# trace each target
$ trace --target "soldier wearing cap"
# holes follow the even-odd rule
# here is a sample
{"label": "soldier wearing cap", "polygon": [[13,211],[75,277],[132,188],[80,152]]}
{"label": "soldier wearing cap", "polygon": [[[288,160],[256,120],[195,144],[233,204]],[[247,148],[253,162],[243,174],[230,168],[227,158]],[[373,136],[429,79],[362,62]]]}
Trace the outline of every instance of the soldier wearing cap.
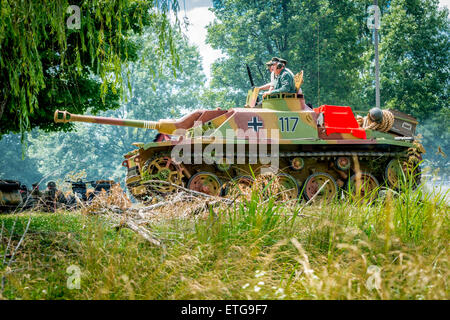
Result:
{"label": "soldier wearing cap", "polygon": [[274,72],[276,79],[274,89],[263,94],[263,99],[267,94],[282,93],[296,93],[296,91],[293,73],[289,70],[286,70],[287,61],[283,59],[279,59],[279,62],[276,62],[276,66]]}
{"label": "soldier wearing cap", "polygon": [[275,57],[274,56],[271,60],[266,63],[266,65],[268,69],[269,72],[271,72],[271,81],[268,83],[260,87],[259,86],[259,90],[267,90],[271,91],[273,88],[275,84],[275,75],[274,70],[275,72],[276,63],[280,61],[279,58]]}
{"label": "soldier wearing cap", "polygon": [[285,70],[291,74],[292,76],[293,78],[294,76],[293,72],[289,69],[287,67],[287,60],[283,59],[280,58],[279,61],[280,62],[284,64],[285,68]]}

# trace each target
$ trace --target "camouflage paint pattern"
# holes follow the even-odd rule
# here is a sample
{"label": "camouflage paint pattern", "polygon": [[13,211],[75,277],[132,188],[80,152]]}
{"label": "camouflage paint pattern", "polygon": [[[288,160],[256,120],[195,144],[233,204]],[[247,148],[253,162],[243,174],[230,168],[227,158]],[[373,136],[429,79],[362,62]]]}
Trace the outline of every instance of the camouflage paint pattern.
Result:
{"label": "camouflage paint pattern", "polygon": [[[123,165],[128,170],[127,185],[134,196],[139,199],[150,191],[143,183],[147,177],[145,173],[154,159],[162,159],[161,155],[167,156],[174,147],[181,144],[199,146],[202,151],[209,143],[240,146],[247,146],[253,143],[279,146],[281,168],[292,167],[292,158],[300,153],[306,168],[298,172],[292,168],[287,171],[289,177],[296,179],[300,186],[304,181],[308,186],[315,172],[319,171],[319,175],[333,179],[335,185],[343,186],[350,173],[335,168],[335,161],[342,152],[374,155],[378,154],[382,166],[393,157],[406,157],[408,148],[413,147],[413,142],[405,139],[396,139],[396,135],[355,127],[342,127],[338,118],[331,127],[323,124],[326,106],[312,109],[306,105],[302,94],[278,94],[266,96],[260,105],[257,104],[258,88],[249,91],[245,107],[226,110],[198,110],[185,116],[178,120],[164,120],[154,121],[132,120],[70,114],[65,111],[55,111],[54,120],[59,123],[72,122],[84,122],[135,127],[146,129],[154,129],[164,134],[172,135],[172,140],[143,143],[133,143],[138,148],[127,153]],[[205,171],[221,180],[229,181],[230,174],[225,175],[219,168],[209,165],[182,164],[176,164],[189,187],[190,177],[196,172]],[[360,162],[358,169],[369,171],[374,164],[372,160]],[[245,167],[237,164],[233,166],[232,178],[245,171]],[[345,111],[349,117],[356,121],[350,107],[340,107],[330,106],[335,109]],[[378,179],[383,180],[383,167],[376,172]],[[262,166],[256,165],[255,170]]]}

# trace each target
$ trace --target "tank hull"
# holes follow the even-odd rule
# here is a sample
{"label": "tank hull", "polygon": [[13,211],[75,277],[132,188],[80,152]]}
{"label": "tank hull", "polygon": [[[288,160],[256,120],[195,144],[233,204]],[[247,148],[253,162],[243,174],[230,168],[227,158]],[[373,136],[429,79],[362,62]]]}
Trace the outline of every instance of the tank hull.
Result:
{"label": "tank hull", "polygon": [[[408,153],[411,143],[396,141],[389,143],[382,143],[376,139],[362,141],[353,139],[329,140],[309,140],[288,141],[278,140],[279,144],[267,144],[266,159],[261,159],[249,142],[224,141],[223,147],[218,149],[226,150],[228,146],[233,146],[233,154],[230,158],[225,152],[223,157],[213,157],[213,164],[205,151],[212,142],[205,143],[194,139],[182,141],[184,145],[190,146],[192,152],[190,161],[180,162],[177,169],[171,164],[171,170],[177,171],[178,180],[166,180],[173,185],[191,189],[189,183],[193,175],[201,173],[209,173],[217,177],[220,183],[221,190],[219,195],[223,196],[227,194],[227,186],[239,177],[256,177],[262,174],[265,169],[275,167],[275,174],[284,174],[294,178],[299,188],[299,195],[303,195],[306,199],[311,198],[314,187],[308,192],[305,188],[311,184],[307,179],[316,174],[322,177],[331,177],[330,181],[336,190],[348,190],[351,185],[351,180],[358,172],[372,176],[378,187],[384,186],[396,188],[395,183],[389,183],[386,171],[389,164],[394,161],[401,163],[408,162]],[[126,183],[132,195],[139,200],[147,201],[156,196],[163,196],[177,191],[177,187],[159,189],[147,181],[164,180],[159,177],[144,176],[151,162],[160,159],[175,159],[173,151],[181,142],[164,141],[149,143],[127,155],[123,165],[127,168],[127,176]],[[338,161],[347,161],[349,166],[339,166]],[[275,159],[276,166],[266,160]]]}
{"label": "tank hull", "polygon": [[302,193],[308,201],[319,193],[334,197],[342,189],[367,195],[375,192],[383,185],[393,188],[400,188],[401,177],[412,175],[416,185],[420,179],[420,170],[417,165],[422,150],[414,139],[416,120],[399,112],[384,110],[377,110],[382,120],[354,116],[352,109],[347,106],[324,105],[313,109],[306,105],[302,94],[278,94],[266,96],[260,105],[256,103],[257,90],[248,93],[247,108],[237,108],[226,110],[198,110],[178,120],[162,120],[154,122],[71,115],[64,112],[55,112],[55,122],[77,121],[142,127],[146,129],[157,129],[160,134],[154,142],[132,144],[139,147],[126,155],[122,165],[127,169],[126,183],[132,195],[140,200],[148,200],[153,197],[169,195],[182,188],[215,196],[226,195],[233,184],[251,185],[252,181],[270,171],[279,179],[295,199]]}

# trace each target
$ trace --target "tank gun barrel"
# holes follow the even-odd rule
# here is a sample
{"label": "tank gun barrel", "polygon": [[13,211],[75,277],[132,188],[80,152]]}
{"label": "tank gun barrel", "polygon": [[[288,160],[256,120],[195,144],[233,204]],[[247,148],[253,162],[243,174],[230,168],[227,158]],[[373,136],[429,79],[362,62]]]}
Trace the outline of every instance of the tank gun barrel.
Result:
{"label": "tank gun barrel", "polygon": [[122,119],[106,117],[94,116],[88,116],[84,115],[72,114],[66,111],[56,110],[54,114],[54,121],[57,123],[78,122],[82,122],[123,126],[133,127],[147,129],[153,129],[157,130],[162,133],[167,134],[172,134],[176,129],[175,121],[173,120],[149,121],[144,120]]}
{"label": "tank gun barrel", "polygon": [[[86,122],[90,123],[103,124],[133,127],[147,129],[154,129],[163,134],[174,135],[184,135],[180,132],[176,132],[178,129],[183,130],[188,130],[198,124],[202,124],[220,116],[227,114],[232,115],[234,111],[217,109],[215,110],[198,110],[186,115],[180,119],[176,120],[172,119],[162,119],[158,121],[153,121],[125,119],[111,118],[107,117],[91,116],[72,114],[66,111],[56,110],[54,114],[54,120],[56,123],[79,122]],[[227,117],[224,117],[221,121],[225,121]]]}
{"label": "tank gun barrel", "polygon": [[105,117],[95,116],[91,116],[72,114],[66,111],[62,111],[56,110],[54,116],[54,121],[57,123],[78,122],[82,122],[93,123],[114,125],[135,127],[139,128],[150,129],[158,129],[158,122],[152,121],[137,120],[121,119]]}

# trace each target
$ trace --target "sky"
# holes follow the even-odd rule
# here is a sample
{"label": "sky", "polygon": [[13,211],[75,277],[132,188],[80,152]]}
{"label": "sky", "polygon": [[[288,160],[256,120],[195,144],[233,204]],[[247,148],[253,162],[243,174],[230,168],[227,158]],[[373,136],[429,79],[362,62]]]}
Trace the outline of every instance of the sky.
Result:
{"label": "sky", "polygon": [[[203,59],[202,63],[204,71],[209,83],[210,75],[210,68],[212,63],[218,58],[222,56],[221,51],[212,49],[212,47],[206,44],[206,26],[214,20],[214,14],[207,9],[213,6],[211,0],[184,0],[180,0],[180,6],[181,10],[179,14],[179,18],[182,19],[185,15],[188,19],[190,24],[187,31],[184,31],[191,43],[197,45],[200,53]],[[184,8],[184,2],[186,6]]]}
{"label": "sky", "polygon": [[442,7],[447,6],[445,7],[450,8],[450,0],[440,0],[440,6]]}
{"label": "sky", "polygon": [[[223,55],[221,51],[212,49],[209,45],[206,44],[206,26],[214,20],[214,15],[208,8],[212,7],[212,0],[179,0],[181,12],[180,13],[180,18],[186,16],[191,24],[185,33],[186,33],[191,43],[196,45],[199,47],[199,51],[203,58],[202,64],[209,83],[210,77],[210,71],[211,65],[215,60]],[[450,0],[440,0],[440,6],[450,8]]]}

